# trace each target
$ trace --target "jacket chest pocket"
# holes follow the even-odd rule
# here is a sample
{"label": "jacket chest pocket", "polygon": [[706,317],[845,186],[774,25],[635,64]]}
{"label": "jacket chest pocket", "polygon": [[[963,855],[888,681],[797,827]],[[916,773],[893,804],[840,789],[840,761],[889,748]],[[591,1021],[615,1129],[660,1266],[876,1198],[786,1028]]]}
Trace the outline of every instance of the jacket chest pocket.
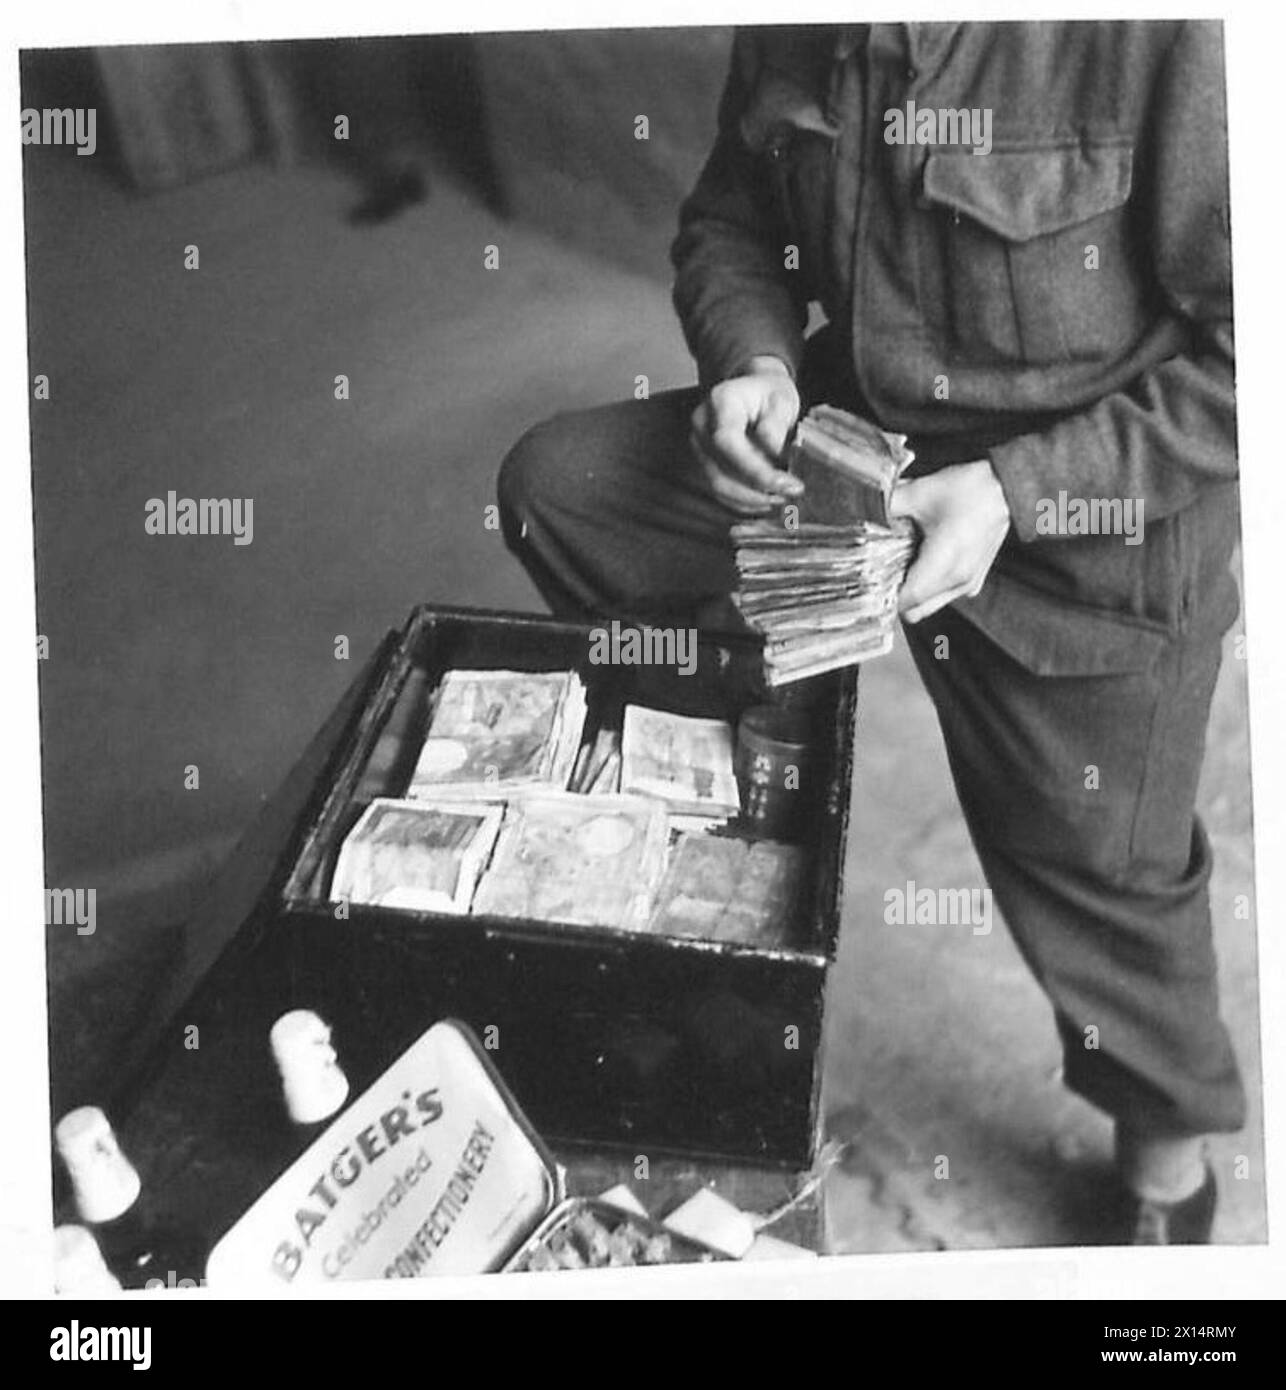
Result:
{"label": "jacket chest pocket", "polygon": [[1144,265],[1132,235],[1128,204],[1132,186],[1132,145],[1120,142],[992,151],[982,156],[966,151],[931,151],[924,166],[923,201],[935,221],[929,236],[939,249],[941,310],[958,350],[970,357],[1043,365],[1110,358],[1127,349],[1147,323]]}
{"label": "jacket chest pocket", "polygon": [[739,122],[742,144],[757,162],[757,177],[772,230],[781,243],[783,269],[797,277],[800,298],[826,301],[829,284],[828,236],[836,131],[806,87],[782,74],[769,71],[760,75]]}

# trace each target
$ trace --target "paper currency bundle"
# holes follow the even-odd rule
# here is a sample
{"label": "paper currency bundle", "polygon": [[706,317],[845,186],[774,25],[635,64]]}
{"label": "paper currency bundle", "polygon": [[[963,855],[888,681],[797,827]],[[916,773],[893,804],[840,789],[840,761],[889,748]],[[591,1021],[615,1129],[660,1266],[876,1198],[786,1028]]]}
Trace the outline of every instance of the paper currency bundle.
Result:
{"label": "paper currency bundle", "polygon": [[897,616],[897,596],[917,540],[912,523],[889,516],[893,487],[913,457],[904,436],[885,433],[866,421],[824,405],[800,421],[787,454],[788,470],[806,484],[802,501],[775,518],[741,523],[731,528],[740,585],[733,599],[746,621],[764,636],[765,679],[774,687],[882,655],[891,649]]}
{"label": "paper currency bundle", "polygon": [[443,676],[425,740],[406,795],[412,799],[498,801],[529,792],[566,788],[581,742],[586,710],[585,687],[574,671],[537,672],[453,669]]}

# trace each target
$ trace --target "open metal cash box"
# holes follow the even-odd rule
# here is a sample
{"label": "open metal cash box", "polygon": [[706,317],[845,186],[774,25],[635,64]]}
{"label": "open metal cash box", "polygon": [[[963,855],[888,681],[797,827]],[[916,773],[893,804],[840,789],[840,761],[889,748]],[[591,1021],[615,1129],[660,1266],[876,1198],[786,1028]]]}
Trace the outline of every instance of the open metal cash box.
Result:
{"label": "open metal cash box", "polygon": [[817,1140],[824,988],[839,932],[857,678],[854,669],[809,682],[804,710],[813,760],[790,837],[807,850],[806,884],[783,946],[767,948],[590,926],[348,905],[344,919],[329,900],[330,877],[343,839],[373,797],[403,795],[423,741],[436,685],[447,669],[577,670],[586,687],[591,716],[631,701],[681,714],[735,720],[745,708],[765,700],[758,639],[747,635],[701,634],[695,671],[686,675],[673,667],[592,664],[592,628],[545,618],[420,606],[389,648],[324,784],[298,829],[273,925],[260,946],[283,960],[296,996],[325,1015],[343,1055],[359,1039],[388,1061],[438,1018],[460,1018],[488,1043],[489,1053],[536,1129],[550,1141],[743,1160],[802,1169],[810,1163]]}

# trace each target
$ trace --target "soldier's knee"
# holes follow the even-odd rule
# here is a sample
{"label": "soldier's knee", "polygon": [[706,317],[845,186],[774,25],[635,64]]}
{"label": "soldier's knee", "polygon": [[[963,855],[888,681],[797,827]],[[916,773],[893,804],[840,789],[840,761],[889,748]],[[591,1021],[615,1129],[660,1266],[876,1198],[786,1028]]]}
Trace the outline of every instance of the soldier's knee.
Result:
{"label": "soldier's knee", "polygon": [[556,416],[535,426],[522,435],[502,461],[497,478],[497,498],[506,532],[518,529],[535,512],[544,513],[555,507],[568,486],[571,459],[566,438],[565,416]]}

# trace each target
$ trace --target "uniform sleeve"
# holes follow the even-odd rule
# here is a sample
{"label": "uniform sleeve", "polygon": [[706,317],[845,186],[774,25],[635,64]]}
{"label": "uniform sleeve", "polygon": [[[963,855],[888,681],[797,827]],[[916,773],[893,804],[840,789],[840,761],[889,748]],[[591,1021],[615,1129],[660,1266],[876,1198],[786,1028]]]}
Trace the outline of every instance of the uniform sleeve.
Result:
{"label": "uniform sleeve", "polygon": [[702,383],[708,385],[738,374],[755,355],[780,357],[794,374],[800,361],[808,307],[796,301],[784,262],[785,248],[773,231],[769,186],[762,162],[742,141],[739,128],[757,65],[754,36],[739,33],[734,41],[731,70],[720,103],[717,140],[696,185],[680,210],[678,235],[670,251],[676,274],[673,297],[688,345],[697,362]]}
{"label": "uniform sleeve", "polygon": [[1184,23],[1161,67],[1149,117],[1146,174],[1140,193],[1152,264],[1172,319],[1175,354],[1144,372],[1127,389],[1114,393],[1043,431],[1021,436],[989,450],[1020,540],[1034,540],[1038,502],[1064,489],[1072,496],[1143,498],[1145,521],[1169,516],[1191,504],[1203,487],[1236,479],[1237,471],[1226,123],[1221,28],[1216,23]]}

